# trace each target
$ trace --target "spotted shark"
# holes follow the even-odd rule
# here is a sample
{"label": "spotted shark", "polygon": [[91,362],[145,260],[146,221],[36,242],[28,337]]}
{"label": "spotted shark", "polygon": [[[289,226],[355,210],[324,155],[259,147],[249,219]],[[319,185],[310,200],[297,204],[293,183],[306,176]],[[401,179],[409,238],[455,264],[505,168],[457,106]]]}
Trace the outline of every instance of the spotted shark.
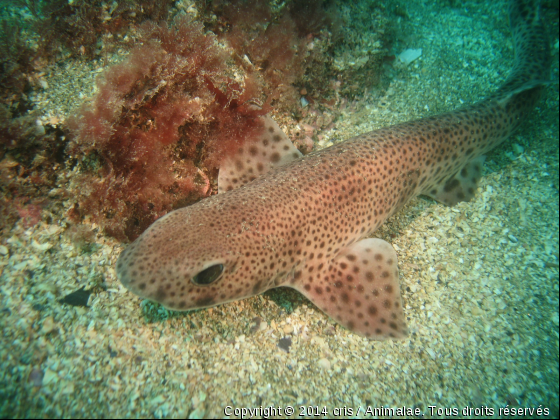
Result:
{"label": "spotted shark", "polygon": [[242,147],[221,166],[218,178],[218,193],[186,208],[176,210],[159,219],[121,253],[116,266],[118,278],[133,293],[161,304],[169,309],[182,311],[213,306],[253,296],[275,287],[286,286],[296,289],[334,320],[353,332],[371,339],[404,338],[407,333],[399,282],[396,252],[388,242],[369,236],[411,198],[422,194],[448,205],[473,198],[482,170],[484,155],[511,135],[533,108],[549,78],[551,55],[538,5],[532,0],[513,0],[508,7],[516,54],[512,72],[503,85],[481,102],[453,111],[365,133],[325,149],[302,156],[275,122],[270,117],[262,117],[263,130],[258,140]]}

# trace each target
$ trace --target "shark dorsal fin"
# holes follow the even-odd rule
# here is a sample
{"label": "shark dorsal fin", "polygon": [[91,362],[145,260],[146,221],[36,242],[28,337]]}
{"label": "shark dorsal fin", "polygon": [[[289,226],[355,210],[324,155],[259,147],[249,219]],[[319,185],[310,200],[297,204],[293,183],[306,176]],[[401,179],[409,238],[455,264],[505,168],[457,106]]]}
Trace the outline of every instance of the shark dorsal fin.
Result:
{"label": "shark dorsal fin", "polygon": [[273,119],[268,116],[259,117],[263,120],[264,129],[258,139],[239,148],[238,152],[233,156],[226,159],[221,165],[218,178],[218,194],[238,188],[250,182],[274,168],[284,165],[302,156],[301,152],[299,152]]}

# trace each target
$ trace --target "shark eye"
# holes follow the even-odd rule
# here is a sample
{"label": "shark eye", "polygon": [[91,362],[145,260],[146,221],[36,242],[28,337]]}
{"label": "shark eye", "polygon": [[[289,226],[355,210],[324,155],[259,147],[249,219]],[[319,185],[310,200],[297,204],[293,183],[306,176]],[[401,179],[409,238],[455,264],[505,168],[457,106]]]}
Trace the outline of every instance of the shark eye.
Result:
{"label": "shark eye", "polygon": [[205,269],[200,272],[192,277],[192,282],[198,285],[207,285],[213,283],[222,273],[224,268],[223,264],[216,264]]}

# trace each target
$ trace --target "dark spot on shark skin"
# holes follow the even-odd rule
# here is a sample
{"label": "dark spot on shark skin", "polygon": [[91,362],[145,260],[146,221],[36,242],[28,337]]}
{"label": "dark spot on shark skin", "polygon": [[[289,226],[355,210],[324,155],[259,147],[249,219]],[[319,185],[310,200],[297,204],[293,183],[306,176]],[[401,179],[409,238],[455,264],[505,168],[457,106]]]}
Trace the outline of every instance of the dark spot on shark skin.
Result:
{"label": "dark spot on shark skin", "polygon": [[167,296],[167,293],[162,285],[157,290],[157,291],[154,297],[157,302],[161,302],[164,301]]}
{"label": "dark spot on shark skin", "polygon": [[458,180],[454,178],[444,186],[444,190],[445,192],[449,192],[453,190],[459,186],[459,180]]}
{"label": "dark spot on shark skin", "polygon": [[209,295],[201,297],[195,301],[195,305],[198,307],[204,307],[213,305],[215,303],[214,300],[215,298],[212,296]]}

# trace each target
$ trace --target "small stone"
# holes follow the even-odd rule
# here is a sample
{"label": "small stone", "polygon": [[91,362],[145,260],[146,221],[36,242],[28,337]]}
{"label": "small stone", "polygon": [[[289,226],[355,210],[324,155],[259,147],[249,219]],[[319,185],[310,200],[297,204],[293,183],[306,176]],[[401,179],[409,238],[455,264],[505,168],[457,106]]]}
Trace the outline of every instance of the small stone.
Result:
{"label": "small stone", "polygon": [[34,129],[35,135],[40,136],[45,135],[45,129],[41,121],[42,120],[37,119],[35,122],[35,131]]}
{"label": "small stone", "polygon": [[556,312],[552,314],[552,321],[558,328],[559,324],[559,314],[560,313]]}
{"label": "small stone", "polygon": [[57,373],[51,370],[52,369],[47,369],[44,375],[43,380],[43,385],[48,385],[50,384],[58,381],[58,377]]}
{"label": "small stone", "polygon": [[202,402],[206,401],[207,395],[202,391],[200,391],[199,394],[199,401]]}
{"label": "small stone", "polygon": [[330,370],[331,366],[331,365],[330,361],[326,358],[323,358],[318,361],[319,368],[320,367],[326,370]]}
{"label": "small stone", "polygon": [[407,49],[400,53],[397,57],[399,61],[407,65],[409,64],[418,58],[422,55],[422,49]]}
{"label": "small stone", "polygon": [[165,397],[164,395],[160,395],[154,398],[150,401],[151,405],[158,405],[164,402],[165,401]]}
{"label": "small stone", "polygon": [[473,306],[471,310],[471,314],[477,316],[482,315],[483,312],[481,310],[478,306]]}
{"label": "small stone", "polygon": [[252,333],[258,332],[261,326],[262,320],[262,318],[260,317],[256,317],[251,320],[251,324],[250,331]]}
{"label": "small stone", "polygon": [[61,392],[63,395],[67,395],[75,393],[74,392],[74,384],[71,382],[66,382],[66,383]]}
{"label": "small stone", "polygon": [[524,148],[520,145],[516,143],[515,143],[512,145],[513,151],[516,155],[520,155],[524,152]]}
{"label": "small stone", "polygon": [[279,348],[287,352],[289,352],[289,349],[292,343],[292,341],[290,337],[285,337],[281,339],[280,338],[278,345]]}
{"label": "small stone", "polygon": [[35,368],[31,371],[31,372],[29,376],[29,381],[34,387],[38,387],[42,386],[44,375],[43,371],[41,369]]}
{"label": "small stone", "polygon": [[55,327],[55,325],[54,320],[52,316],[48,316],[43,322],[42,328],[41,330],[42,334],[46,334],[45,335],[51,332]]}
{"label": "small stone", "polygon": [[31,246],[38,251],[44,252],[45,251],[51,248],[52,248],[53,245],[50,243],[44,242],[46,243],[41,244],[34,240],[33,239]]}
{"label": "small stone", "polygon": [[48,194],[48,196],[52,198],[56,197],[62,193],[64,191],[60,188],[55,188],[51,190],[50,190]]}

